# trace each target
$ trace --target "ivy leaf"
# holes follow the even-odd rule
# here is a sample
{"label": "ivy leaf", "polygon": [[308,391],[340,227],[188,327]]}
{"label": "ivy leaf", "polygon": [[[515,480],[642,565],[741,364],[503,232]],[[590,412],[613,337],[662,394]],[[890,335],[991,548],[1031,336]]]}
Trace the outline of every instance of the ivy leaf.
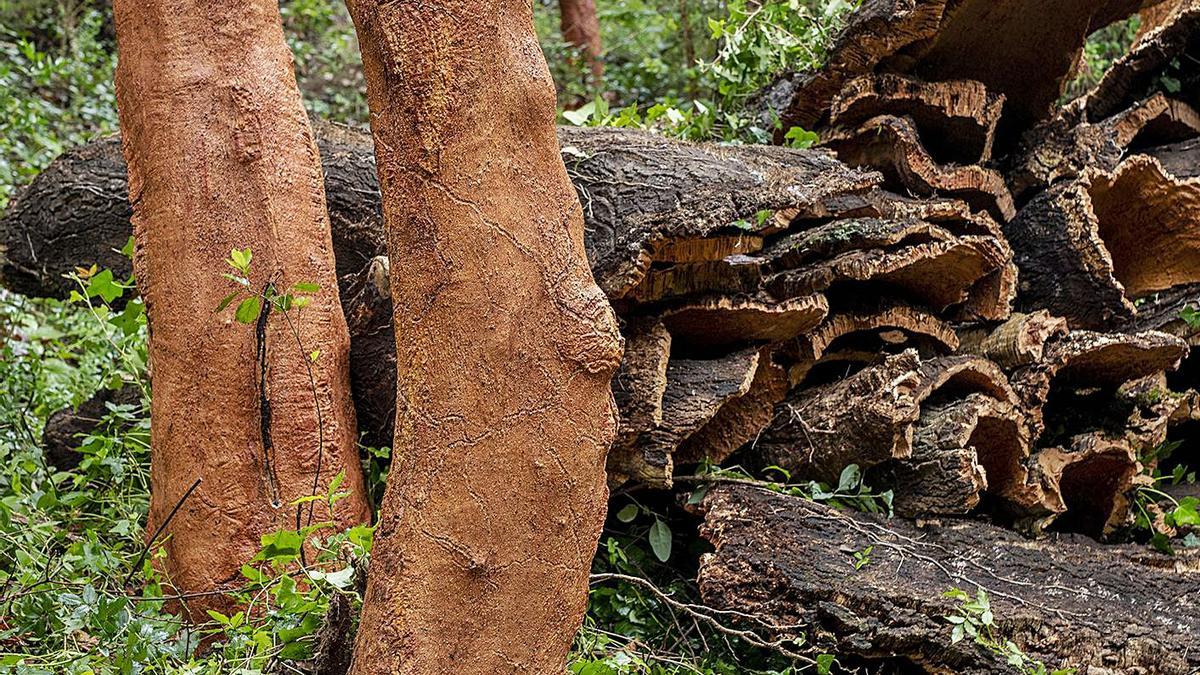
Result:
{"label": "ivy leaf", "polygon": [[1200,504],[1200,500],[1195,497],[1187,497],[1180,500],[1179,504],[1173,511],[1173,518],[1177,526],[1200,526],[1200,513],[1196,508]]}
{"label": "ivy leaf", "polygon": [[252,296],[243,300],[238,306],[235,312],[235,317],[238,322],[245,324],[251,324],[255,322],[260,314],[261,306],[260,300],[258,296]]}
{"label": "ivy leaf", "polygon": [[830,675],[835,658],[833,654],[819,654],[816,658],[817,671],[818,675]]}
{"label": "ivy leaf", "polygon": [[661,562],[667,562],[670,558],[672,546],[672,535],[669,526],[660,518],[656,518],[655,522],[651,527],[649,534],[649,539],[653,553]]}
{"label": "ivy leaf", "polygon": [[114,282],[112,270],[106,269],[91,277],[86,290],[88,297],[94,297],[98,295],[107,303],[111,303],[115,300],[123,295],[124,289],[119,285]]}

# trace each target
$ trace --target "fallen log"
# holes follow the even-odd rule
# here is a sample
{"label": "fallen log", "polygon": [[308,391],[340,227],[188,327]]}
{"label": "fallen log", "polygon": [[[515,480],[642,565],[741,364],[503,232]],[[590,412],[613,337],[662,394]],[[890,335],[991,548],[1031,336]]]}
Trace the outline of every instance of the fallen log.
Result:
{"label": "fallen log", "polygon": [[[728,147],[680,143],[649,134],[615,129],[563,129],[559,129],[563,155],[584,207],[587,226],[585,242],[593,270],[603,289],[616,301],[634,290],[653,262],[719,260],[736,251],[736,242],[754,240],[744,226],[757,227],[759,215],[783,208],[807,210],[843,194],[867,191],[878,181],[873,173],[848,169],[826,152],[750,146]],[[42,297],[66,297],[74,285],[62,277],[80,266],[98,265],[123,278],[130,272],[129,259],[120,253],[131,233],[124,167],[118,138],[106,138],[67,152],[18,193],[0,223],[0,284],[20,294]],[[322,158],[338,276],[353,274],[385,250],[373,149],[369,134],[325,123],[315,130]]]}
{"label": "fallen log", "polygon": [[[952,588],[987,592],[998,641],[1011,640],[1028,659],[1042,660],[1049,668],[1072,667],[1091,673],[1140,672],[1182,675],[1200,669],[1200,655],[1191,644],[1200,627],[1200,556],[1189,550],[1173,558],[1136,546],[1099,546],[1090,540],[1067,536],[1033,543],[1007,530],[974,521],[949,521],[922,529],[904,520],[840,511],[805,500],[751,487],[723,487],[710,490],[703,502],[704,522],[700,532],[716,549],[701,562],[698,581],[705,604],[749,615],[757,624],[794,627],[776,637],[800,638],[815,649],[901,665],[932,673],[977,674],[1001,672],[1007,667],[999,656],[969,640],[951,641],[952,625],[945,617],[959,614],[958,603],[944,594]],[[856,570],[854,552],[864,553],[869,561]]]}

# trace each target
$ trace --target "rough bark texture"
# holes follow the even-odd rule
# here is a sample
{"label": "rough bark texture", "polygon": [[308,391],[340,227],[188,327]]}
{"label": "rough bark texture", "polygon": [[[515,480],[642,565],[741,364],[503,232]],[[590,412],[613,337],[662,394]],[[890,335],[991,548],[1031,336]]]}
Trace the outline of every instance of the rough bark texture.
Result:
{"label": "rough bark texture", "polygon": [[1017,200],[1027,201],[1029,196],[1063,179],[1079,177],[1089,170],[1113,171],[1129,151],[1182,141],[1200,134],[1200,114],[1188,104],[1165,96],[1160,92],[1124,111],[1094,123],[1081,120],[1083,109],[1080,103],[1073,104],[1064,109],[1052,120],[1031,131],[1009,162],[1008,179]]}
{"label": "rough bark texture", "polygon": [[961,342],[960,352],[982,356],[994,362],[1007,372],[1040,360],[1043,356],[1045,345],[1051,338],[1066,335],[1068,331],[1067,323],[1063,318],[1053,316],[1044,310],[1039,310],[1029,314],[1015,313],[1008,320],[996,327],[972,326],[960,330],[958,336]]}
{"label": "rough bark texture", "polygon": [[1021,132],[1053,114],[1053,104],[1061,95],[1090,33],[1141,9],[1142,0],[1073,0],[1051,4],[1035,0],[868,0],[852,15],[831,48],[827,63],[816,70],[783,77],[760,95],[764,121],[778,115],[782,128],[776,138],[777,143],[792,125],[812,129],[824,127],[838,97],[852,80],[874,73],[903,74],[929,82],[976,81],[993,95],[1005,97],[1001,129],[1003,145],[1014,143]]}
{"label": "rough bark texture", "polygon": [[399,401],[392,467],[378,525],[352,673],[511,673],[560,671],[585,608],[589,567],[606,510],[605,456],[616,431],[616,412],[609,384],[622,352],[615,316],[589,271],[584,251],[582,212],[559,155],[554,128],[554,87],[533,31],[530,4],[499,0],[482,5],[455,0],[435,5],[354,0],[349,5],[362,48],[385,217],[395,318]]}
{"label": "rough bark texture", "polygon": [[[698,581],[706,604],[748,614],[769,625],[790,626],[820,650],[897,661],[926,672],[950,675],[1007,672],[1005,663],[969,639],[951,644],[951,625],[942,617],[955,614],[957,603],[943,595],[949,588],[984,589],[990,597],[998,633],[1050,667],[1073,667],[1088,673],[1147,673],[1185,675],[1200,668],[1200,655],[1191,644],[1200,625],[1200,561],[1192,550],[1172,558],[1140,546],[1100,547],[1089,540],[1067,536],[1033,543],[1004,529],[972,521],[943,521],[940,527],[921,529],[903,520],[884,521],[876,516],[841,512],[822,505],[753,488],[712,489],[703,501],[706,512],[702,533],[717,550],[703,561]],[[852,554],[872,546],[869,564],[855,571]]]}
{"label": "rough bark texture", "polygon": [[834,128],[822,134],[824,144],[834,150],[842,160],[853,166],[863,166],[879,170],[893,189],[925,196],[940,194],[961,198],[977,210],[985,210],[1001,221],[1009,220],[1015,212],[1012,198],[1002,177],[998,172],[973,164],[961,166],[939,164],[922,143],[912,118],[882,115],[868,120],[857,127]]}
{"label": "rough bark texture", "polygon": [[1029,455],[1028,439],[1019,407],[982,393],[972,393],[963,398],[932,404],[923,409],[914,431],[912,457],[882,467],[870,478],[895,489],[895,512],[905,517],[926,517],[966,515],[978,506],[985,492],[1001,503],[995,506],[1003,513],[1024,513],[1041,502],[1041,487],[1029,477],[1025,462]]}
{"label": "rough bark texture", "polygon": [[[165,576],[183,594],[240,587],[240,567],[258,551],[262,534],[326,519],[346,527],[369,519],[358,459],[348,372],[349,337],[340,307],[318,156],[296,83],[275,2],[200,2],[163,0],[149,3],[114,2],[120,59],[116,80],[134,223],[134,266],[149,320],[152,373],[151,496],[148,533],[165,524]],[[255,326],[236,323],[231,312],[212,311],[233,288],[219,277],[232,247],[253,250],[250,289],[255,293],[300,282],[320,284],[320,291],[292,323],[262,311]],[[294,507],[288,503],[324,489],[342,471],[349,494],[330,515],[324,506]],[[229,600],[216,595],[185,601],[189,611],[228,606]],[[202,482],[167,524],[168,515],[197,480]],[[308,353],[319,348],[321,357],[310,364]]]}
{"label": "rough bark texture", "polygon": [[[767,147],[699,145],[676,142],[651,134],[615,129],[559,129],[559,139],[571,178],[584,205],[586,247],[598,282],[614,301],[634,291],[652,263],[719,261],[731,253],[748,252],[753,236],[739,222],[756,222],[756,214],[766,210],[819,211],[824,203],[868,191],[879,179],[874,173],[850,170],[824,152]],[[129,261],[119,253],[131,233],[120,140],[110,137],[65,153],[16,196],[0,223],[0,282],[13,291],[33,296],[66,297],[73,286],[61,276],[79,266],[99,265],[121,276],[129,271]],[[356,273],[373,258],[386,253],[378,182],[370,137],[356,130],[325,124],[316,128],[322,159],[338,276]]]}

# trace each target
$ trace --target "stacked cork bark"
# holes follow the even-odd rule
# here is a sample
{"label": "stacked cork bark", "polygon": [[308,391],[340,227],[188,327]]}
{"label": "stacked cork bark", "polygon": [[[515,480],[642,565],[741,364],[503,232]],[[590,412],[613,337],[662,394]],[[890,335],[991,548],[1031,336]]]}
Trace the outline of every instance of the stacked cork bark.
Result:
{"label": "stacked cork bark", "polygon": [[[1094,546],[1129,525],[1135,488],[1148,482],[1163,442],[1190,439],[1200,421],[1200,370],[1187,353],[1200,337],[1184,315],[1200,301],[1200,4],[1127,0],[866,0],[838,37],[823,69],[784,76],[760,97],[765,120],[819,131],[820,148],[696,145],[623,129],[562,129],[562,155],[585,210],[587,251],[595,276],[621,318],[626,354],[612,385],[622,424],[609,458],[610,484],[665,491],[703,464],[782,469],[794,478],[835,481],[846,465],[857,464],[872,487],[894,490],[898,524],[748,488],[713,488],[701,504],[703,533],[717,548],[699,568],[704,598],[722,608],[768,616],[774,625],[803,625],[809,639],[862,659],[896,658],[931,672],[993,672],[994,660],[976,645],[950,646],[938,618],[952,609],[940,593],[951,585],[990,589],[994,604],[1017,617],[1002,629],[1037,657],[1097,671],[1187,672],[1200,666],[1200,652],[1186,648],[1200,588],[1194,551],[1169,560],[1142,548]],[[71,151],[19,195],[0,225],[0,282],[27,295],[64,296],[70,289],[61,274],[94,262],[124,274],[129,212],[118,142],[111,138]],[[358,132],[328,125],[318,128],[343,302],[352,336],[351,368],[360,428],[368,445],[389,445],[396,402],[391,301],[370,140]],[[1141,10],[1147,16],[1139,40],[1089,94],[1062,106],[1059,101],[1090,33]],[[882,561],[857,581],[846,553],[871,546]],[[1186,442],[1175,459],[1196,468],[1200,455]],[[1127,601],[1129,583],[1146,602]]]}

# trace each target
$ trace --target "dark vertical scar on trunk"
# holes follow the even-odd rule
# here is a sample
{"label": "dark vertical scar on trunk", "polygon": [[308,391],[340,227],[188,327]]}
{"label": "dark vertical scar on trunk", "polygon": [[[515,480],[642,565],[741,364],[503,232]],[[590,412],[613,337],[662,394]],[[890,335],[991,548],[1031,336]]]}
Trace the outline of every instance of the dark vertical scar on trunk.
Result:
{"label": "dark vertical scar on trunk", "polygon": [[259,376],[258,388],[259,394],[260,432],[262,451],[262,465],[263,479],[268,488],[271,504],[275,509],[281,505],[278,481],[275,470],[275,453],[271,433],[272,412],[268,389],[268,367],[266,329],[271,307],[270,299],[274,294],[273,283],[268,283],[264,288],[262,295],[264,301],[257,318],[255,335]]}

